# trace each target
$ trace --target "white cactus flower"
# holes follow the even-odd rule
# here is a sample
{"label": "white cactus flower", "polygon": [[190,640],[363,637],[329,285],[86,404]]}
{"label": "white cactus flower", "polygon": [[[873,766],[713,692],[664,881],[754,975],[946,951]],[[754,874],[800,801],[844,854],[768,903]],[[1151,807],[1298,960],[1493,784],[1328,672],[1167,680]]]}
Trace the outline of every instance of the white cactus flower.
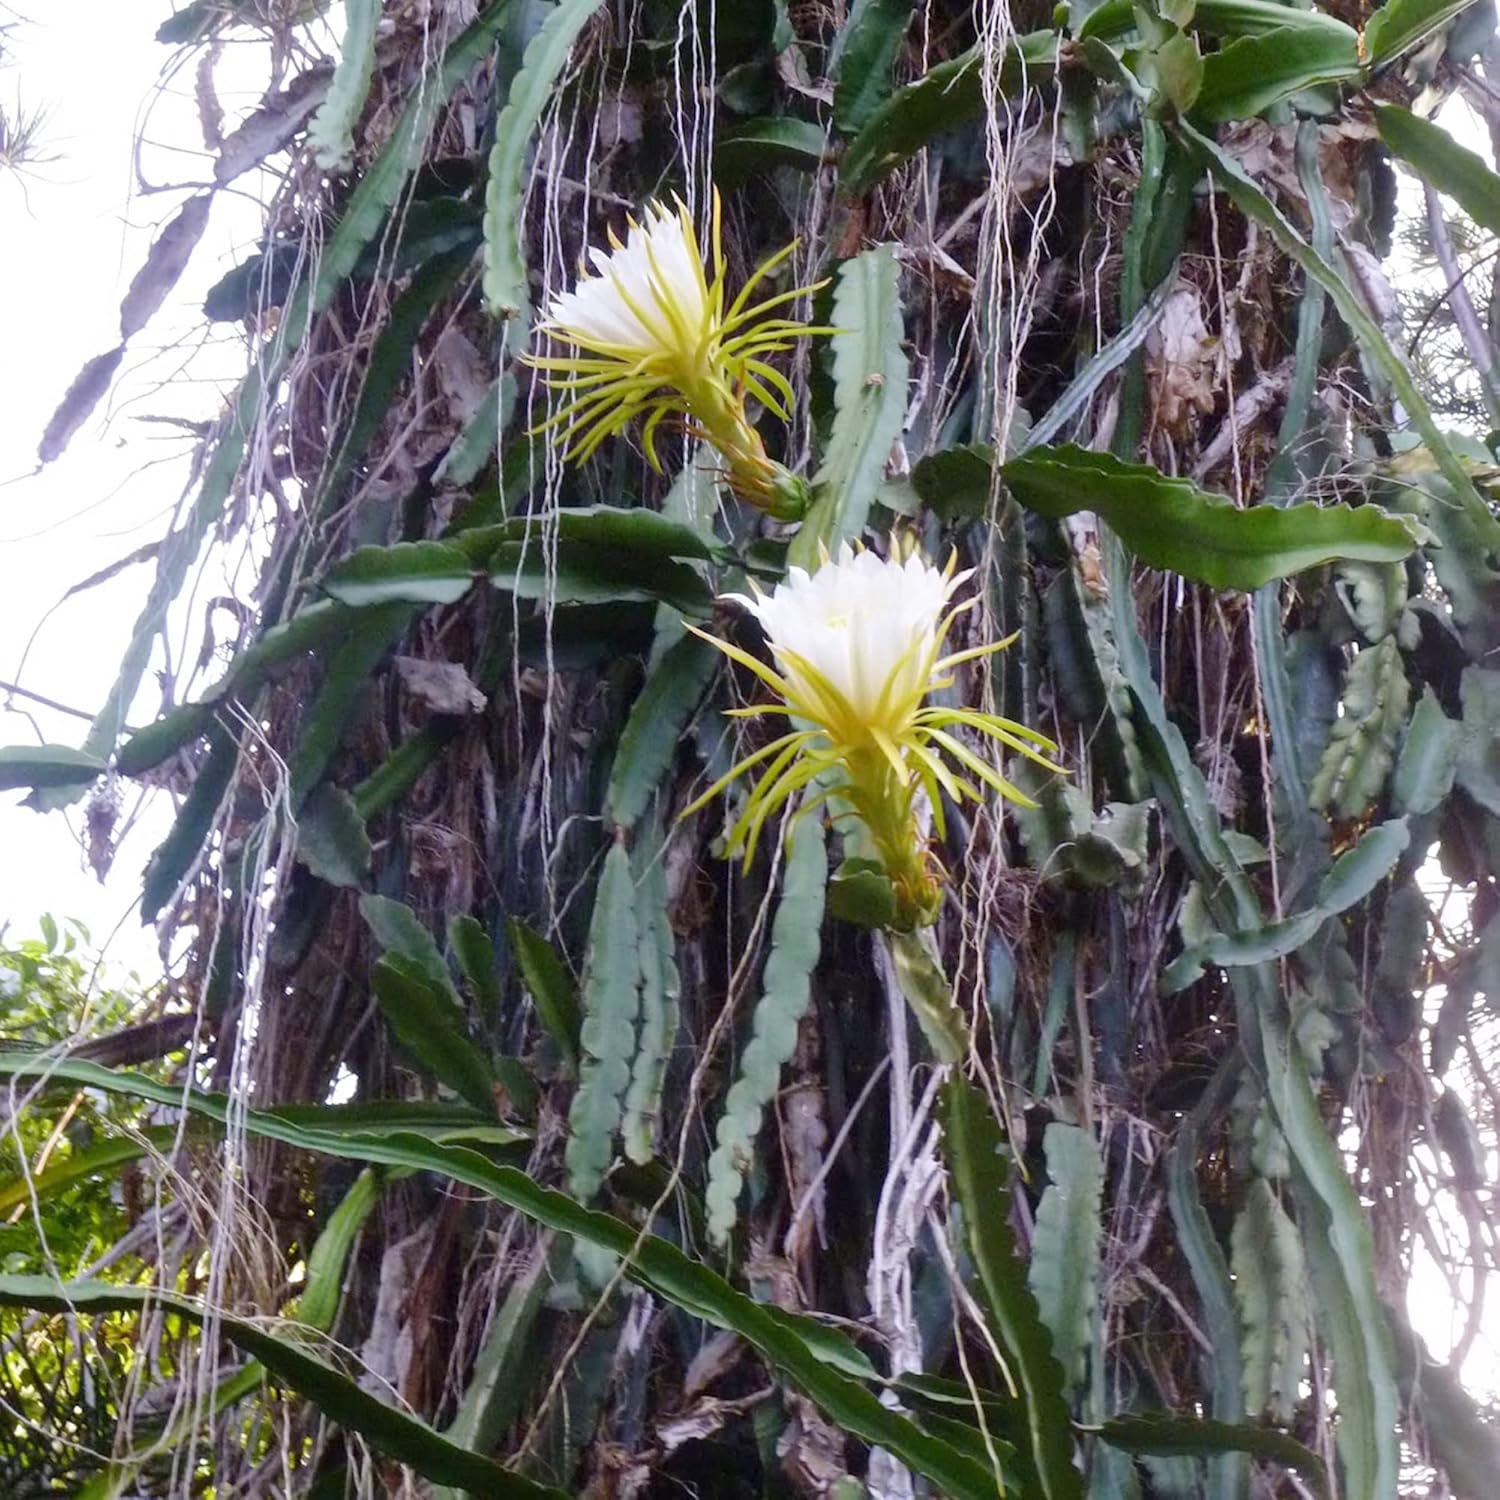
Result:
{"label": "white cactus flower", "polygon": [[854,722],[897,731],[934,683],[939,635],[948,601],[973,571],[955,573],[934,567],[918,554],[885,560],[869,550],[855,551],[845,542],[837,556],[811,575],[795,566],[770,595],[726,595],[756,616],[793,692],[800,699],[812,698],[829,689]]}
{"label": "white cactus flower", "polygon": [[927,705],[928,693],[951,684],[950,669],[1003,648],[1009,641],[990,642],[944,656],[943,649],[954,620],[978,601],[951,602],[971,573],[936,568],[915,551],[893,547],[888,559],[845,545],[813,575],[795,567],[771,594],[725,596],[749,610],[765,630],[776,670],[734,645],[696,631],[770,687],[779,701],[729,711],[739,717],[786,714],[795,727],[745,759],[686,810],[699,808],[752,766],[769,761],[730,836],[731,849],[743,848],[749,863],[767,819],[804,787],[803,811],[835,795],[865,823],[908,926],[934,919],[942,888],[927,848],[925,820],[929,809],[939,837],[943,836],[942,795],[956,802],[983,799],[971,776],[1012,801],[1029,805],[1029,798],[951,731],[968,728],[1055,771],[1043,753],[1056,750],[1051,741],[1012,721],[973,709]]}
{"label": "white cactus flower", "polygon": [[726,462],[728,483],[744,499],[775,514],[801,515],[807,501],[806,485],[770,458],[744,407],[748,396],[786,421],[794,396],[786,377],[767,359],[812,334],[834,332],[766,314],[817,289],[801,286],[751,304],[751,293],[797,248],[792,244],[763,262],[732,301],[728,300],[717,196],[714,203],[711,270],[706,264],[687,208],[648,204],[642,222],[631,220],[624,243],[611,234],[610,249],[592,248],[578,284],[550,299],[539,333],[572,349],[572,354],[527,357],[567,399],[543,427],[558,427],[568,455],[583,461],[606,439],[642,417],[642,443],[650,463],[661,469],[654,438],[663,420],[679,418],[685,430],[710,441]]}

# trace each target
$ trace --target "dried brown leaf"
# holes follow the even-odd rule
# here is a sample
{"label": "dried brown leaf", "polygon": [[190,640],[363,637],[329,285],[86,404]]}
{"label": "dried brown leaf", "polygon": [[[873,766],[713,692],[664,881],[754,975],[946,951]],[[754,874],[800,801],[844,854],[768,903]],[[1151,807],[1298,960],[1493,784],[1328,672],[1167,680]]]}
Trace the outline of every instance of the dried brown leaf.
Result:
{"label": "dried brown leaf", "polygon": [[215,183],[223,186],[257,165],[287,143],[323,100],[331,74],[331,68],[318,67],[301,74],[284,90],[272,96],[225,140],[214,169]]}
{"label": "dried brown leaf", "polygon": [[107,391],[125,352],[123,344],[88,361],[75,378],[47,425],[38,448],[39,462],[44,465],[53,462],[62,455],[71,439]]}
{"label": "dried brown leaf", "polygon": [[189,199],[169,222],[151,246],[145,261],[133,279],[120,307],[120,331],[122,340],[127,340],[142,329],[157,312],[180,277],[205,231],[213,194],[206,192]]}
{"label": "dried brown leaf", "polygon": [[446,715],[470,715],[482,712],[487,702],[485,695],[476,687],[464,668],[456,663],[426,660],[409,656],[398,656],[393,660],[396,670],[408,692],[423,702],[435,713]]}

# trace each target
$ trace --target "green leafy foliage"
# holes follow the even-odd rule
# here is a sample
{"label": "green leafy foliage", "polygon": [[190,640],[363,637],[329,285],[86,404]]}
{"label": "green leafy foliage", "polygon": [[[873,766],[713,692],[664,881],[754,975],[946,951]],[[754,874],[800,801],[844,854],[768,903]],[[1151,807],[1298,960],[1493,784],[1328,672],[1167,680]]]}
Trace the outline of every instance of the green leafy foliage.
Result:
{"label": "green leafy foliage", "polygon": [[729,186],[778,166],[788,166],[811,172],[822,166],[827,144],[823,130],[813,122],[779,116],[747,121],[719,139],[715,145],[715,178],[722,186]]}
{"label": "green leafy foliage", "polygon": [[1098,1429],[1102,1441],[1134,1454],[1209,1456],[1232,1450],[1271,1459],[1303,1474],[1320,1497],[1328,1494],[1324,1462],[1302,1444],[1282,1432],[1257,1426],[1152,1413],[1112,1419]]}
{"label": "green leafy foliage", "polygon": [[569,1114],[569,1135],[566,1155],[570,1192],[585,1203],[594,1196],[611,1161],[622,1118],[636,1050],[641,1004],[640,930],[630,856],[623,844],[614,843],[606,856],[596,895],[582,986],[582,1018],[579,1032],[581,1057],[578,1085]]}
{"label": "green leafy foliage", "polygon": [[1123,463],[1109,455],[1067,446],[1029,452],[1000,466],[1005,484],[1023,505],[1053,519],[1090,509],[1104,519],[1143,561],[1218,588],[1249,589],[1341,557],[1393,562],[1410,554],[1417,542],[1408,524],[1373,507],[1261,506],[1241,509],[1182,480],[1168,478],[1148,466]]}
{"label": "green leafy foliage", "polygon": [[327,94],[310,127],[308,140],[320,166],[329,171],[345,170],[352,163],[356,122],[367,97],[374,68],[377,27],[380,10],[378,0],[345,0],[345,27],[344,44]]}
{"label": "green leafy foliage", "polygon": [[507,102],[496,121],[486,190],[484,295],[492,313],[506,321],[523,318],[530,306],[526,265],[521,249],[526,155],[541,115],[551,100],[557,79],[580,32],[602,5],[604,0],[562,0],[539,28],[527,48],[520,71],[513,80]]}
{"label": "green leafy foliage", "polygon": [[1344,687],[1341,713],[1311,784],[1311,801],[1314,808],[1326,808],[1345,818],[1358,816],[1381,791],[1394,763],[1396,746],[1405,720],[1411,691],[1395,640],[1388,638],[1359,651],[1349,668]]}
{"label": "green leafy foliage", "polygon": [[653,1158],[656,1121],[661,1107],[663,1086],[679,1026],[679,979],[667,904],[665,853],[660,838],[642,837],[632,851],[632,872],[636,885],[640,986],[640,1022],[621,1130],[624,1153],[633,1162],[642,1166]]}
{"label": "green leafy foliage", "polygon": [[1348,30],[1303,25],[1282,27],[1239,37],[1204,59],[1202,83],[1194,103],[1198,117],[1215,122],[1249,118],[1260,115],[1281,101],[1318,85],[1347,81],[1358,76],[1361,66],[1356,36]]}
{"label": "green leafy foliage", "polygon": [[891,72],[913,14],[912,0],[854,0],[835,47],[835,59],[829,71],[834,79],[834,122],[841,131],[853,133],[862,129],[891,94]]}
{"label": "green leafy foliage", "polygon": [[1420,814],[1431,812],[1448,794],[1452,787],[1461,745],[1462,726],[1445,715],[1429,686],[1424,690],[1407,726],[1392,784],[1392,795],[1395,806],[1403,813]]}
{"label": "green leafy foliage", "polygon": [[1307,1276],[1297,1228],[1285,1211],[1270,1184],[1257,1177],[1235,1222],[1231,1240],[1235,1290],[1241,1316],[1246,1410],[1255,1415],[1267,1413],[1278,1422],[1289,1422],[1300,1395],[1311,1329]]}
{"label": "green leafy foliage", "polygon": [[[157,572],[146,602],[130,636],[118,676],[82,747],[95,758],[111,754],[170,608],[228,498],[264,393],[305,335],[310,314],[324,310],[379,230],[414,168],[438,114],[455,89],[487,51],[508,7],[491,7],[456,38],[403,111],[387,143],[356,184],[340,220],[324,244],[312,282],[301,287],[284,312],[280,332],[263,362],[249,373],[233,399],[185,522],[166,537],[158,553]],[[82,779],[58,789],[42,806],[68,806],[88,784]]]}
{"label": "green leafy foliage", "polygon": [[90,780],[105,772],[105,763],[93,754],[62,745],[10,746],[0,748],[0,791],[22,787],[39,788],[75,784],[82,776]]}
{"label": "green leafy foliage", "polygon": [[[297,1343],[245,1321],[221,1314],[218,1320],[223,1336],[316,1404],[329,1419],[363,1436],[373,1447],[407,1464],[423,1476],[497,1497],[543,1497],[557,1494],[503,1470],[494,1462],[456,1447],[423,1423],[360,1389],[350,1378]],[[99,1282],[58,1282],[46,1277],[0,1276],[0,1303],[74,1314],[140,1311],[163,1304],[178,1316],[196,1320],[204,1315],[192,1300],[168,1293]]]}
{"label": "green leafy foliage", "polygon": [[581,1021],[576,988],[550,942],[518,919],[510,918],[507,925],[508,935],[520,969],[543,1024],[567,1063],[576,1069]]}
{"label": "green leafy foliage", "polygon": [[608,796],[608,809],[615,822],[626,829],[637,823],[673,761],[688,721],[693,715],[718,664],[718,653],[707,642],[685,635],[668,648],[654,664],[622,732],[612,768]]}
{"label": "green leafy foliage", "polygon": [[301,813],[298,824],[298,856],[316,876],[336,886],[358,887],[364,884],[370,872],[372,850],[365,824],[349,794],[334,786],[324,785],[311,797]]}
{"label": "green leafy foliage", "polygon": [[[839,165],[840,188],[848,195],[864,193],[943,132],[960,127],[980,115],[984,101],[981,54],[977,48],[931,68],[921,79],[897,91],[873,113],[850,143]],[[1005,49],[997,85],[1004,95],[1046,79],[1054,66],[1058,43],[1057,35],[1049,30],[1023,34]]]}
{"label": "green leafy foliage", "polygon": [[360,908],[373,933],[387,952],[371,970],[372,992],[393,1034],[407,1052],[431,1074],[479,1110],[494,1114],[496,1076],[488,1058],[468,1036],[462,1008],[442,957],[432,936],[405,905],[384,897],[368,895],[361,899]]}
{"label": "green leafy foliage", "polygon": [[1373,69],[1385,65],[1413,47],[1468,7],[1470,0],[1387,0],[1371,16],[1364,33],[1364,51],[1367,62]]}
{"label": "green leafy foliage", "polygon": [[[218,149],[217,186],[261,164],[277,210],[257,245],[212,286],[209,316],[242,325],[251,372],[208,433],[116,681],[83,751],[12,747],[0,777],[46,809],[92,790],[82,831],[102,868],[121,774],[172,800],[142,894],[173,970],[161,994],[119,994],[72,951],[67,927],[0,951],[11,1145],[0,1193],[5,1272],[89,1266],[129,1296],[206,1291],[204,1327],[160,1307],[146,1345],[139,1304],[55,1314],[57,1283],[20,1285],[0,1335],[0,1491],[117,1500],[187,1482],[250,1490],[278,1463],[291,1497],[427,1481],[441,1494],[610,1490],[895,1492],[1227,1500],[1279,1488],[1393,1500],[1415,1439],[1457,1495],[1487,1495],[1495,1456],[1478,1411],[1385,1303],[1427,1203],[1453,1225],[1481,1213],[1492,1124],[1467,1091],[1489,1048],[1476,1006],[1500,992],[1500,924],[1487,905],[1500,857],[1500,543],[1493,460],[1467,405],[1490,307],[1460,333],[1461,297],[1390,273],[1391,154],[1451,200],[1460,270],[1500,219],[1489,163],[1393,103],[1465,77],[1489,18],[1438,0],[1392,0],[1358,33],[1330,12],[1253,0],[1078,6],[1023,36],[961,0],[855,0],[843,7],[492,0],[473,22],[350,0],[342,47],[326,0],[187,5],[164,30],[188,44],[208,134],[221,44],[272,45],[282,71]],[[823,827],[801,823],[778,891],[768,844],[747,870],[721,860],[720,822],[671,816],[781,726],[749,668],[722,676],[688,620],[763,652],[717,591],[766,587],[845,540],[956,556],[950,649],[966,653],[934,701],[1007,713],[1057,740],[1064,776],[1014,775],[1037,807],[935,805],[924,858],[944,889],[932,929],[893,933],[895,895],[835,797]],[[796,528],[741,508],[697,430],[657,432],[665,474],[644,463],[633,427],[578,466],[548,444],[537,374],[520,363],[531,315],[644,199],[681,194],[706,230],[716,192],[730,287],[774,299],[832,271],[812,318],[848,331],[771,351],[791,390],[790,416],[746,408],[772,460],[817,481],[814,512]],[[169,219],[121,312],[136,327],[181,268],[211,201],[205,189]],[[231,1358],[242,1325],[290,1349],[282,1367]],[[761,1129],[793,1055],[796,1107]],[[187,590],[231,560],[232,600]],[[105,395],[118,352],[90,365],[83,394]],[[1454,884],[1435,920],[1429,860]]]}
{"label": "green leafy foliage", "polygon": [[[246,1127],[258,1135],[339,1156],[440,1173],[482,1189],[543,1224],[622,1257],[626,1274],[693,1314],[739,1333],[843,1427],[887,1449],[960,1500],[991,1500],[994,1480],[980,1464],[887,1407],[859,1382],[874,1371],[855,1346],[814,1322],[759,1305],[665,1240],[644,1236],[617,1218],[585,1208],[564,1193],[540,1187],[519,1169],[498,1166],[470,1148],[428,1140],[400,1131],[382,1135],[296,1123],[281,1111],[250,1111],[245,1116]],[[33,1056],[0,1053],[0,1076],[28,1077],[44,1070],[115,1093],[182,1105],[222,1122],[228,1116],[223,1098],[180,1089],[81,1061],[41,1064]],[[39,1277],[38,1298],[50,1297],[54,1283]],[[398,1424],[393,1442],[410,1436]],[[120,1289],[110,1286],[100,1295],[106,1298]],[[136,1289],[125,1289],[126,1296],[141,1297]]]}
{"label": "green leafy foliage", "polygon": [[1041,1496],[1053,1500],[1082,1495],[1081,1477],[1073,1466],[1063,1373],[1054,1356],[1050,1336],[1029,1286],[1009,1223],[1010,1199],[1001,1137],[982,1093],[958,1078],[946,1085],[944,1116],[945,1150],[964,1224],[965,1234],[992,1327],[1014,1369]]}
{"label": "green leafy foliage", "polygon": [[1500,233],[1500,178],[1478,154],[1457,142],[1441,126],[1396,105],[1377,103],[1374,109],[1383,144],[1417,172],[1423,181],[1455,200],[1476,223],[1494,233]]}
{"label": "green leafy foliage", "polygon": [[765,967],[761,996],[753,1012],[752,1035],[740,1061],[739,1073],[728,1092],[716,1130],[715,1147],[708,1164],[705,1200],[709,1235],[719,1244],[726,1244],[738,1219],[738,1200],[766,1109],[780,1085],[781,1072],[794,1054],[798,1030],[811,1002],[811,975],[818,961],[827,877],[827,861],[822,826],[813,818],[804,818],[798,826],[787,854],[786,872],[772,928],[772,950]]}
{"label": "green leafy foliage", "polygon": [[1050,1333],[1053,1352],[1062,1369],[1066,1390],[1075,1393],[1083,1380],[1092,1349],[1099,1273],[1103,1171],[1096,1141],[1088,1131],[1055,1122],[1047,1127],[1044,1144],[1049,1182],[1037,1209],[1029,1278],[1039,1312]]}
{"label": "green leafy foliage", "polygon": [[788,562],[809,569],[817,567],[820,545],[835,553],[841,543],[861,535],[892,446],[900,433],[906,410],[909,363],[902,347],[903,326],[898,267],[893,246],[881,246],[850,259],[839,270],[833,304],[834,325],[845,331],[833,340],[834,418],[823,461],[814,482],[814,502],[789,549]]}

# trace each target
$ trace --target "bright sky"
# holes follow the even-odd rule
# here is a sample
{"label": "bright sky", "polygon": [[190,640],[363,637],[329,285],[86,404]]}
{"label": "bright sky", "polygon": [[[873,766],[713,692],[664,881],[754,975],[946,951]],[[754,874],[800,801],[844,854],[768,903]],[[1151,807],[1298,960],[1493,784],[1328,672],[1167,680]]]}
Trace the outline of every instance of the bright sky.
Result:
{"label": "bright sky", "polygon": [[[193,437],[174,427],[140,420],[149,415],[211,420],[244,367],[244,351],[231,324],[205,332],[200,310],[204,290],[257,234],[261,217],[253,175],[219,195],[203,242],[172,300],[131,343],[116,388],[59,461],[34,477],[37,444],[52,411],[83,363],[116,342],[119,302],[157,231],[208,173],[190,63],[157,91],[174,51],[154,41],[154,31],[171,7],[163,0],[87,0],[29,8],[20,0],[26,18],[10,35],[0,99],[46,109],[45,149],[59,158],[21,178],[0,172],[0,348],[0,541],[6,570],[0,600],[0,677],[92,714],[104,700],[151,577],[152,564],[138,565],[54,608],[68,589],[161,535],[186,482]],[[13,936],[30,935],[44,912],[81,918],[100,943],[120,924],[138,891],[140,872],[171,811],[162,800],[123,843],[109,882],[99,885],[59,813],[41,817],[17,806],[20,794],[0,793],[0,926],[9,920]],[[0,692],[0,743],[81,742],[87,722],[48,710]],[[230,118],[257,98],[265,83],[261,49],[231,49],[217,70],[221,102]],[[111,948],[112,955],[144,972],[155,968],[153,935],[131,914]],[[226,591],[209,576],[182,621],[191,657],[201,641],[204,598]],[[151,718],[158,700],[149,678],[132,721]],[[144,183],[136,179],[132,143],[139,134]]]}

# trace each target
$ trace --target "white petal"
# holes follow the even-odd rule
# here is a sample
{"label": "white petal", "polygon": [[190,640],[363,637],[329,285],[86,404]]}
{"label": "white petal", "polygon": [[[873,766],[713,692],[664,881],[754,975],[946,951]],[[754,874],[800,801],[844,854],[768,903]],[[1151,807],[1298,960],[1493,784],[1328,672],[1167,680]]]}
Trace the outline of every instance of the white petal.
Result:
{"label": "white petal", "polygon": [[[644,223],[632,225],[622,246],[611,250],[594,247],[587,255],[595,274],[582,277],[573,290],[556,295],[547,306],[547,321],[557,333],[580,341],[617,346],[627,353],[646,355],[679,346],[687,333],[696,338],[709,319],[703,270],[682,218],[654,203],[647,208]],[[676,317],[668,317],[662,303],[670,304]]]}
{"label": "white petal", "polygon": [[883,559],[871,551],[858,551],[846,544],[812,576],[794,567],[769,596],[746,606],[753,608],[795,690],[802,685],[802,673],[786,661],[785,652],[795,653],[843,699],[854,714],[869,723],[885,701],[885,710],[926,689],[937,628],[956,582],[915,554],[903,561]]}

